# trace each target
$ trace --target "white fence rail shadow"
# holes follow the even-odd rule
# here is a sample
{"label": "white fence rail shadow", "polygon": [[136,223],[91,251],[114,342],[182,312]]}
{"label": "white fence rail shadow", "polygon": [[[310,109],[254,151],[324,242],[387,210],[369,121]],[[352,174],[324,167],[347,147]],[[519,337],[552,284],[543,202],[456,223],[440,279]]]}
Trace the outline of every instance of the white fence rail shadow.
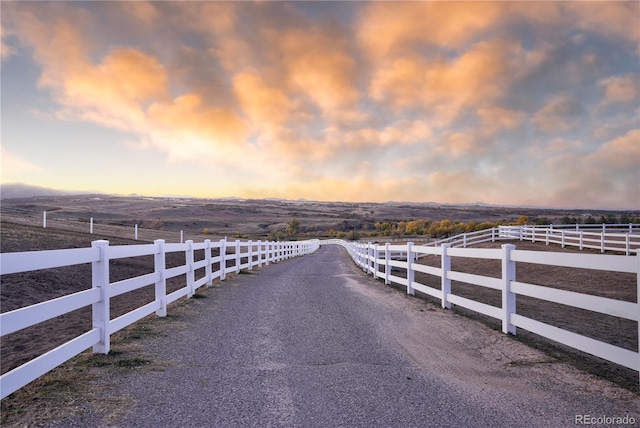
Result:
{"label": "white fence rail shadow", "polygon": [[[92,329],[32,360],[0,376],[0,400],[92,346],[95,353],[108,353],[110,349],[110,335],[154,312],[159,317],[167,316],[167,305],[183,297],[192,297],[198,288],[211,285],[214,279],[224,280],[227,274],[311,253],[319,248],[319,240],[274,242],[226,241],[212,242],[208,240],[196,243],[190,240],[184,243],[167,243],[163,240],[156,240],[153,244],[110,246],[108,241],[98,240],[89,248],[9,253],[0,253],[0,276],[37,270],[92,263],[92,288],[55,299],[0,314],[0,337],[7,335],[87,306],[92,306]],[[109,268],[111,260],[152,255],[154,259],[153,272],[115,282],[110,282]],[[147,304],[113,319],[110,315],[110,299],[152,284],[155,288],[155,299]],[[170,268],[166,267],[166,254],[181,251],[185,256],[186,264]],[[182,288],[167,294],[166,280],[184,274],[187,282]],[[194,259],[197,251],[205,256],[198,260]],[[204,275],[196,279],[196,272],[204,270]],[[213,256],[212,250],[217,250],[217,256]]]}
{"label": "white fence rail shadow", "polygon": [[[637,322],[640,336],[640,306],[637,301],[640,294],[640,255],[637,235],[631,242],[636,255],[593,254],[518,250],[515,245],[505,244],[498,248],[463,248],[469,245],[506,239],[538,239],[553,242],[562,236],[561,231],[554,231],[544,235],[537,230],[522,227],[518,229],[499,228],[458,236],[448,242],[440,242],[427,245],[416,245],[411,242],[403,244],[384,244],[349,242],[337,239],[323,240],[320,244],[336,244],[344,247],[356,263],[365,272],[383,280],[388,284],[394,283],[405,287],[408,294],[414,295],[416,290],[440,300],[442,308],[450,308],[454,304],[499,320],[504,333],[516,334],[516,328],[520,328],[568,346],[640,372],[640,350],[633,351],[550,325],[540,320],[529,318],[516,313],[516,301],[519,296],[525,296]],[[516,281],[517,263],[524,263],[635,274],[637,287],[636,301],[625,301]],[[451,267],[451,257],[458,257],[501,260],[501,275],[496,278],[454,271]],[[451,280],[501,291],[502,295],[501,306],[493,306],[454,294],[451,289]],[[416,271],[440,278],[440,290],[415,281]],[[602,244],[598,247],[629,253],[629,241],[625,238],[615,244]],[[428,255],[440,256],[441,265],[437,267],[417,263],[418,258]],[[404,271],[405,277],[394,275],[397,271]],[[570,245],[567,239],[563,244]]]}

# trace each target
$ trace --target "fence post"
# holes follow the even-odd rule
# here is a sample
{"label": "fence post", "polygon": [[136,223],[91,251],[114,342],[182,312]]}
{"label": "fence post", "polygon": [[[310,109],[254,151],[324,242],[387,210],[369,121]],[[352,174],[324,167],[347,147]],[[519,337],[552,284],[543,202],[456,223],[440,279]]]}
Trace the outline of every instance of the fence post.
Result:
{"label": "fence post", "polygon": [[363,271],[368,274],[368,258],[365,257],[364,252],[365,254],[365,249],[368,251],[367,247],[363,244],[358,244],[360,245],[361,265]]}
{"label": "fence post", "polygon": [[517,247],[511,244],[507,244],[502,246],[503,251],[502,260],[502,307],[503,311],[502,328],[503,333],[507,333],[516,334],[516,327],[510,323],[510,314],[516,312],[516,295],[511,290],[511,282],[516,280],[516,262],[511,260],[511,251]]}
{"label": "fence post", "polygon": [[250,239],[248,242],[248,262],[249,266],[248,269],[251,270],[252,270],[253,264],[253,258],[252,249],[253,243]]}
{"label": "fence post", "polygon": [[579,232],[579,236],[580,241],[579,243],[580,249],[582,252],[583,248],[583,233],[585,233],[581,230]]}
{"label": "fence post", "polygon": [[451,304],[448,300],[448,296],[451,292],[451,281],[448,277],[448,272],[451,271],[451,258],[447,252],[451,244],[443,244],[441,247],[441,290],[442,294],[441,299],[441,305],[443,309],[451,309]]}
{"label": "fence post", "polygon": [[45,211],[43,211],[43,228],[46,228],[47,227],[46,223],[47,217],[47,212]]}
{"label": "fence post", "polygon": [[379,248],[378,244],[374,244],[374,254],[373,252],[374,259],[373,264],[374,262],[374,270],[373,275],[375,280],[376,279],[377,281],[379,269],[379,260],[378,262],[379,256]]}
{"label": "fence post", "polygon": [[189,239],[186,243],[187,247],[185,257],[188,268],[186,275],[188,291],[187,296],[188,298],[192,297],[195,293],[194,285],[195,281],[195,272],[193,267],[194,263],[194,258],[193,241]]}
{"label": "fence post", "polygon": [[262,244],[261,240],[259,240],[257,245],[258,249],[258,267],[261,267],[263,262],[262,257]]}
{"label": "fence post", "polygon": [[110,333],[109,328],[110,322],[109,281],[110,283],[109,272],[109,261],[108,250],[109,242],[105,240],[92,241],[92,247],[98,248],[100,255],[100,260],[96,262],[92,262],[92,287],[100,289],[101,296],[100,301],[92,304],[92,328],[100,328],[100,342],[93,346],[93,352],[107,354],[110,349]]}
{"label": "fence post", "polygon": [[156,310],[156,315],[159,317],[167,317],[166,284],[166,274],[165,276],[166,265],[165,240],[160,239],[153,241],[157,248],[156,252],[154,255],[154,271],[159,274],[159,279],[155,284],[155,300],[160,303],[160,308]]}
{"label": "fence post", "polygon": [[601,253],[604,253],[605,251],[605,231],[604,227],[605,225],[603,223],[603,229],[601,233]]}
{"label": "fence post", "polygon": [[271,241],[265,241],[265,265],[269,265],[270,263],[271,254],[270,251],[270,247],[272,243]]}
{"label": "fence post", "polygon": [[413,270],[413,266],[414,256],[413,249],[412,251],[413,242],[407,242],[407,283],[408,281],[407,288],[407,293],[411,295],[415,295],[415,291],[412,286],[414,280],[415,274]]}
{"label": "fence post", "polygon": [[236,273],[239,273],[240,271],[240,260],[241,262],[240,253],[240,240],[236,240],[235,243],[235,263]]}
{"label": "fence post", "polygon": [[135,224],[134,227],[134,239],[137,240],[138,240],[138,224]]}
{"label": "fence post", "polygon": [[[628,233],[626,234],[625,243],[626,255],[629,256],[630,254],[630,234]],[[640,252],[639,253],[640,255]]]}
{"label": "fence post", "polygon": [[550,228],[546,228],[545,233],[545,240],[547,247],[549,244],[549,238],[550,232],[552,229],[553,225],[550,225]]}
{"label": "fence post", "polygon": [[206,286],[211,288],[212,284],[212,266],[211,243],[210,239],[205,239],[205,257],[206,261],[205,270],[205,274],[207,278]]}
{"label": "fence post", "polygon": [[390,249],[389,251],[390,243],[386,241],[385,246],[385,284],[388,285],[390,284],[390,277],[389,279],[390,273],[390,263],[389,265],[390,257]]}
{"label": "fence post", "polygon": [[93,234],[93,226],[94,220],[92,216],[90,219],[90,234]]}
{"label": "fence post", "polygon": [[226,236],[225,238],[220,240],[220,260],[219,267],[221,271],[220,279],[223,281],[226,279]]}

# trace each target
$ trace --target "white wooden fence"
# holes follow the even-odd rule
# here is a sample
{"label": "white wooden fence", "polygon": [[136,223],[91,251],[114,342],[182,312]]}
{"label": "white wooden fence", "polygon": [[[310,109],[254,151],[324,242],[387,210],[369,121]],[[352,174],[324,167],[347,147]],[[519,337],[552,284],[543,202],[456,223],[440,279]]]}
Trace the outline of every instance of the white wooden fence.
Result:
{"label": "white wooden fence", "polygon": [[[92,309],[92,329],[52,350],[0,376],[0,400],[92,346],[95,353],[108,353],[110,348],[110,335],[154,312],[160,317],[167,316],[167,305],[185,296],[191,297],[200,286],[212,286],[212,281],[217,278],[224,280],[227,274],[314,252],[319,246],[319,240],[275,242],[227,241],[212,242],[208,239],[203,242],[167,243],[163,240],[156,240],[153,244],[110,246],[108,240],[93,241],[91,248],[9,253],[0,254],[0,276],[37,270],[92,263],[92,288],[41,303],[0,314],[0,337],[90,305]],[[141,256],[154,255],[154,272],[110,283],[109,268],[111,260]],[[114,319],[110,315],[110,298],[150,285],[155,285],[155,299],[151,302]],[[166,268],[166,253],[184,252],[186,261],[184,265]],[[167,295],[166,280],[184,274],[186,278],[185,286]],[[205,256],[200,260],[195,260],[195,251]],[[204,275],[196,279],[196,272],[204,269]],[[214,249],[219,250],[219,256],[211,256]]]}
{"label": "white wooden fence", "polygon": [[[449,308],[454,304],[500,320],[503,333],[516,334],[516,328],[521,328],[552,340],[640,372],[640,353],[609,344],[601,341],[547,324],[542,321],[522,316],[516,312],[516,296],[525,296],[638,322],[638,333],[640,337],[640,307],[637,297],[635,302],[624,301],[516,281],[517,262],[554,266],[631,273],[636,275],[637,296],[640,296],[640,254],[628,255],[593,254],[519,250],[511,243],[498,248],[455,248],[451,245],[461,246],[500,239],[496,230],[487,230],[484,234],[474,233],[440,245],[415,245],[411,242],[397,245],[349,242],[337,239],[323,240],[320,244],[335,244],[343,246],[365,273],[384,279],[386,284],[395,283],[405,287],[408,294],[414,295],[416,290],[440,300],[442,308]],[[501,260],[501,277],[495,278],[454,271],[451,267],[451,257],[460,257]],[[502,291],[502,306],[493,306],[453,294],[451,290],[451,280]],[[415,272],[420,272],[440,278],[440,290],[415,281]],[[416,263],[418,258],[427,255],[441,256],[440,268]],[[394,275],[395,270],[404,270],[406,277]],[[501,239],[513,239],[505,236]]]}
{"label": "white wooden fence", "polygon": [[424,242],[419,244],[430,246],[440,246],[447,243],[452,247],[465,247],[487,242],[495,242],[501,240],[510,240],[517,239],[521,241],[542,242],[548,244],[559,244],[564,248],[568,246],[575,246],[582,250],[586,248],[601,250],[602,254],[606,251],[622,252],[629,256],[640,249],[640,225],[636,224],[612,225],[601,224],[603,225],[556,225],[534,226],[527,225],[521,226],[501,226],[469,233],[464,233],[440,240]]}
{"label": "white wooden fence", "polygon": [[548,244],[558,244],[563,247],[570,246],[579,247],[580,251],[587,248],[600,250],[602,254],[606,251],[624,252],[627,256],[636,251],[640,248],[640,225],[636,224],[620,225],[609,225],[603,224],[599,225],[521,226],[511,226],[501,227],[502,233],[517,237],[521,240],[536,242],[542,241]]}

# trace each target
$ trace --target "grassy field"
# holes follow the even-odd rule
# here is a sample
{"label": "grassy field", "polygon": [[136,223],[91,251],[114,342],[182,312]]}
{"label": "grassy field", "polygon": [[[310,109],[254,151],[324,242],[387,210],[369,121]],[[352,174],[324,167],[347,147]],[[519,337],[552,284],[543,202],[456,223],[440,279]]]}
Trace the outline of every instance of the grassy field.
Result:
{"label": "grassy field", "polygon": [[139,239],[149,241],[159,239],[176,240],[182,230],[186,239],[198,240],[240,236],[250,239],[266,239],[275,233],[282,232],[292,219],[300,220],[299,236],[307,237],[325,236],[330,229],[340,232],[367,234],[374,230],[376,222],[395,222],[422,219],[468,222],[512,222],[525,215],[531,223],[544,218],[557,225],[563,217],[580,218],[588,213],[595,218],[613,215],[640,216],[638,212],[592,211],[563,209],[504,207],[481,205],[451,205],[397,202],[381,203],[318,202],[314,201],[217,199],[151,198],[136,196],[79,195],[75,196],[37,197],[22,199],[3,199],[0,208],[0,213],[4,219],[34,226],[43,224],[43,211],[47,211],[47,222],[50,227],[59,227],[64,223],[66,230],[73,224],[73,231],[88,232],[90,218],[94,218],[94,235],[99,236],[125,236],[133,238],[133,229],[136,224],[140,227]]}

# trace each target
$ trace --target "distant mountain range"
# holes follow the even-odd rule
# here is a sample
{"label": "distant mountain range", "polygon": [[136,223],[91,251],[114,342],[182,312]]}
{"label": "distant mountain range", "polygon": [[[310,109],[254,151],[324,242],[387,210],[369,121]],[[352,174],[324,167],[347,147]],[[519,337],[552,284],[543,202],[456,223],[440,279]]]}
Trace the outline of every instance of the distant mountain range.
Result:
{"label": "distant mountain range", "polygon": [[0,183],[0,199],[4,199],[25,198],[43,196],[61,196],[78,194],[98,193],[96,192],[89,192],[67,191],[35,186],[22,183]]}
{"label": "distant mountain range", "polygon": [[[108,195],[107,193],[96,191],[76,191],[62,190],[30,185],[23,183],[0,183],[0,200],[11,199],[41,197],[63,196],[78,195]],[[460,207],[495,208],[520,208],[543,209],[565,209],[584,210],[585,208],[575,207],[571,208],[532,206],[504,205],[490,204],[482,202],[462,203],[440,203],[431,201],[427,202],[397,201],[387,201],[380,204],[391,206],[442,207]],[[301,198],[294,200],[273,197],[261,199],[265,201],[287,203],[316,203],[319,201],[314,201]],[[232,196],[227,197],[211,198],[202,198],[205,199],[212,199],[220,201],[240,202],[249,200],[248,199]],[[184,195],[164,195],[152,197],[155,198],[188,199],[200,199],[200,198]],[[128,195],[111,195],[114,196],[126,196],[134,198],[145,198],[146,196],[133,193]],[[332,201],[338,203],[352,203],[348,202]]]}

